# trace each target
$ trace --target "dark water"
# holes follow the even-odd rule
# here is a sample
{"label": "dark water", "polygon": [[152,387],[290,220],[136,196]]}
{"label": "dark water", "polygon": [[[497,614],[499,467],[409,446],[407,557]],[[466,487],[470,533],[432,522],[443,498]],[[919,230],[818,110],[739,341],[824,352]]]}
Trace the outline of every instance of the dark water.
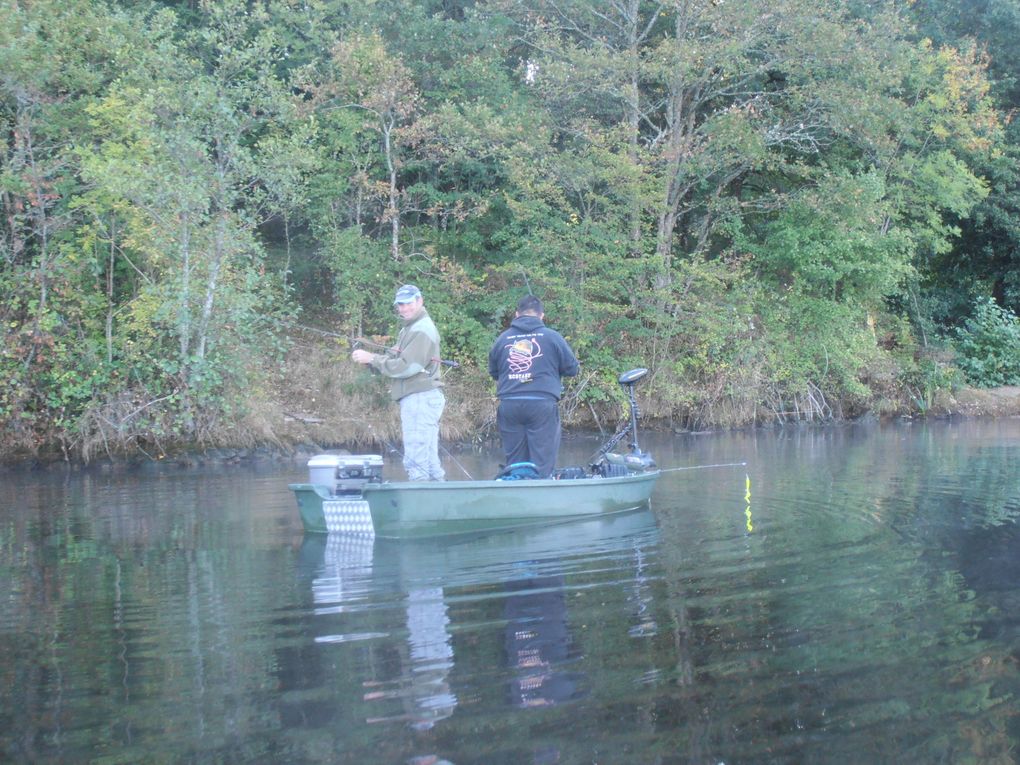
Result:
{"label": "dark water", "polygon": [[[813,429],[669,439],[647,435],[641,440],[665,468],[747,460],[747,467],[680,470],[662,476],[649,511],[524,531],[426,542],[303,537],[288,482],[304,480],[303,464],[181,469],[163,465],[130,472],[28,472],[0,477],[0,761],[71,763],[514,763],[1013,763],[1020,747],[1020,421]],[[496,463],[485,455],[458,455],[467,470],[482,476]],[[566,462],[587,458],[596,441],[565,443]]]}

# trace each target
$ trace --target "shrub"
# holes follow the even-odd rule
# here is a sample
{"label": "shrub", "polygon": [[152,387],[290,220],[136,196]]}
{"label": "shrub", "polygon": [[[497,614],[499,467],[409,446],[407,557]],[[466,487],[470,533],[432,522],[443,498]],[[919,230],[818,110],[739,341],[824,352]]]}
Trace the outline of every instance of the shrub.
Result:
{"label": "shrub", "polygon": [[958,364],[969,382],[978,387],[989,387],[1020,384],[1020,319],[1009,311],[998,306],[990,297],[976,302],[974,313],[956,333],[956,348],[959,355]]}

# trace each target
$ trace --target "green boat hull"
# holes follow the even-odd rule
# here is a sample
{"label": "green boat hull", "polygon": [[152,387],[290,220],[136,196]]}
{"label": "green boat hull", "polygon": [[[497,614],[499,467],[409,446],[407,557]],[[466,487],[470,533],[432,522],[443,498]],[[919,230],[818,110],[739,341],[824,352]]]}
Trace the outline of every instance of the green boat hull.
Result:
{"label": "green boat hull", "polygon": [[363,487],[362,496],[332,496],[326,487],[312,484],[290,484],[296,496],[305,531],[312,533],[340,532],[373,534],[380,537],[427,536],[506,528],[562,521],[570,518],[618,513],[646,506],[660,471],[653,470],[616,477],[558,480],[410,482],[370,483]]}

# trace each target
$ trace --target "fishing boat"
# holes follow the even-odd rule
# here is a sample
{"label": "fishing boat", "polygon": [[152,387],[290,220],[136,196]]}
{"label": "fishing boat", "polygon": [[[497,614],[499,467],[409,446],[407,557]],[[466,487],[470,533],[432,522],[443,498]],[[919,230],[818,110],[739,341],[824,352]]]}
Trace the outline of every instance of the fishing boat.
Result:
{"label": "fishing boat", "polygon": [[[585,516],[599,516],[646,507],[660,472],[651,456],[640,449],[637,434],[638,410],[633,387],[649,371],[641,367],[621,374],[618,381],[626,389],[629,405],[629,420],[596,454],[587,466],[560,469],[550,478],[526,478],[529,462],[509,466],[494,478],[488,480],[395,482],[382,480],[383,457],[376,455],[318,455],[309,461],[309,484],[291,484],[306,533],[341,532],[383,537],[427,536],[506,528],[539,523],[552,523]],[[629,450],[622,455],[612,450],[629,434]]]}

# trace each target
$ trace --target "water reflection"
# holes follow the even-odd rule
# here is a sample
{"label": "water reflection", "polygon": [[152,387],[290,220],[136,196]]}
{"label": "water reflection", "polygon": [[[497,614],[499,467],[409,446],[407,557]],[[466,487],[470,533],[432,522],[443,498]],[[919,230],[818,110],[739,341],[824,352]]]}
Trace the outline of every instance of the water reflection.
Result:
{"label": "water reflection", "polygon": [[[569,599],[583,596],[583,589],[571,590],[585,570],[607,565],[607,557],[629,561],[624,581],[627,630],[632,637],[653,636],[657,628],[651,605],[647,552],[658,540],[654,515],[648,509],[616,516],[494,533],[424,540],[391,540],[342,535],[308,535],[300,549],[301,569],[310,575],[315,617],[314,643],[361,651],[361,658],[353,662],[360,687],[358,716],[367,725],[398,723],[416,731],[427,731],[454,714],[460,702],[456,684],[457,635],[462,636],[463,649],[475,663],[480,652],[491,656],[500,648],[505,703],[520,709],[573,702],[589,694],[589,682],[577,666],[584,657],[571,629]],[[483,703],[476,690],[468,690],[469,703],[475,707]]]}
{"label": "water reflection", "polygon": [[579,657],[579,650],[573,642],[567,624],[563,576],[525,577],[508,582],[504,603],[506,663],[514,672],[509,684],[510,702],[515,707],[545,706],[575,700],[586,694],[583,675],[564,668]]}
{"label": "water reflection", "polygon": [[443,589],[439,587],[410,589],[406,606],[410,672],[410,694],[412,710],[408,716],[416,729],[423,730],[431,728],[435,723],[451,715],[457,703],[456,696],[450,692],[448,675],[453,666],[453,651],[450,638],[448,608],[443,599]]}
{"label": "water reflection", "polygon": [[[1020,741],[1020,420],[809,429],[647,440],[662,465],[712,464],[747,459],[746,470],[669,472],[656,485],[653,514],[547,529],[422,542],[376,542],[355,538],[303,538],[287,483],[304,477],[304,464],[198,472],[166,468],[146,473],[4,474],[0,483],[0,762],[48,762],[417,763],[678,763],[1015,762]],[[591,444],[578,442],[576,460],[591,454]]]}

